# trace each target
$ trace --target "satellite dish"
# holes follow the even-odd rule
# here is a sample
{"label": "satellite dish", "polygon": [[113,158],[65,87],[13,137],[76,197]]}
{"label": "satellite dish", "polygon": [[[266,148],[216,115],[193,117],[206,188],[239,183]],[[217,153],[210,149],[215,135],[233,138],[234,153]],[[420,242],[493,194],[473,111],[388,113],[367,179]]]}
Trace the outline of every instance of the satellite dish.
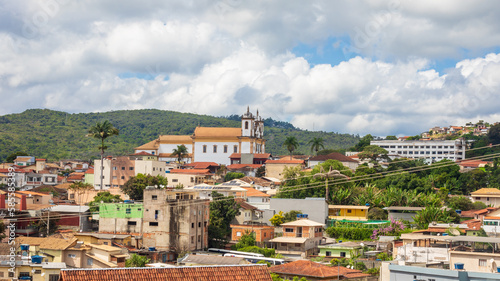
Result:
{"label": "satellite dish", "polygon": [[460,234],[459,230],[455,229],[451,229],[450,232],[452,235],[459,236]]}

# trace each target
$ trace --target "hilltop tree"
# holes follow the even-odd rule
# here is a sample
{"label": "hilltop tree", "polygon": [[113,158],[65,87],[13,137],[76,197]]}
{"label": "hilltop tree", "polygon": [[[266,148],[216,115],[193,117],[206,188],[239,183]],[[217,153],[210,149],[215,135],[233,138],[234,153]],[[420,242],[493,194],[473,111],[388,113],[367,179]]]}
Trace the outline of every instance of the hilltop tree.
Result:
{"label": "hilltop tree", "polygon": [[373,162],[377,162],[377,159],[381,158],[387,160],[389,159],[388,155],[388,151],[383,148],[380,147],[375,145],[369,145],[365,147],[364,147],[363,151],[360,153],[358,155],[360,159],[369,159]]}
{"label": "hilltop tree", "polygon": [[307,143],[311,145],[311,153],[314,150],[316,153],[317,156],[319,150],[324,148],[324,140],[322,138],[318,137],[315,137]]}
{"label": "hilltop tree", "polygon": [[98,192],[97,194],[94,198],[93,201],[89,202],[90,211],[91,213],[98,212],[99,210],[99,204],[104,203],[122,202],[123,201],[120,197],[120,195],[114,195],[112,194],[108,191]]}
{"label": "hilltop tree", "polygon": [[98,122],[88,130],[87,136],[92,137],[101,141],[101,145],[98,147],[101,151],[101,160],[100,183],[100,189],[103,189],[103,171],[104,167],[103,163],[104,153],[107,148],[104,144],[104,140],[112,136],[119,134],[119,130],[112,125],[107,119],[103,122]]}
{"label": "hilltop tree", "polygon": [[283,146],[285,146],[290,153],[290,161],[292,158],[293,152],[299,145],[297,140],[296,137],[292,136],[290,136],[286,138],[283,144]]}
{"label": "hilltop tree", "polygon": [[188,155],[188,150],[186,146],[184,145],[178,145],[176,149],[173,149],[172,156],[176,157],[179,163],[181,163],[182,159],[186,158]]}
{"label": "hilltop tree", "polygon": [[27,156],[28,154],[24,152],[20,151],[16,151],[18,152],[15,152],[11,154],[6,158],[5,162],[9,163],[13,163],[14,161],[17,157],[18,156]]}

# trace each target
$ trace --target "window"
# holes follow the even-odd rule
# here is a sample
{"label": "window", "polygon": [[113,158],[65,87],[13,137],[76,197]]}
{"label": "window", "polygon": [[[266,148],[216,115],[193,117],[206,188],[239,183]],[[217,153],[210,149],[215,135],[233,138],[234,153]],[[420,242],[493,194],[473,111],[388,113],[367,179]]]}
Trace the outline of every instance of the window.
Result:
{"label": "window", "polygon": [[149,226],[158,226],[158,222],[149,222]]}
{"label": "window", "polygon": [[129,167],[129,170],[134,170],[134,167]]}
{"label": "window", "polygon": [[224,153],[227,153],[228,151],[228,146],[226,145],[224,145],[223,150],[224,148]]}
{"label": "window", "polygon": [[487,265],[487,260],[485,259],[479,259],[479,266],[482,267],[486,267]]}
{"label": "window", "polygon": [[243,234],[239,231],[237,233],[236,231],[236,236],[239,237]]}
{"label": "window", "polygon": [[128,221],[127,224],[129,226],[133,226],[137,225],[137,222],[135,221]]}
{"label": "window", "polygon": [[123,176],[121,176],[121,179],[125,179],[125,177]]}
{"label": "window", "polygon": [[93,259],[91,258],[87,258],[87,264],[88,266],[92,266],[93,264]]}
{"label": "window", "polygon": [[194,241],[194,236],[191,236],[191,242],[193,245]]}
{"label": "window", "polygon": [[340,252],[340,257],[346,257],[346,252]]}
{"label": "window", "polygon": [[285,228],[285,232],[290,233],[294,232],[294,229],[292,228]]}
{"label": "window", "polygon": [[114,181],[116,178],[117,180],[117,176],[113,176]]}
{"label": "window", "polygon": [[198,235],[198,242],[201,242],[201,235]]}
{"label": "window", "polygon": [[347,210],[347,213],[352,213],[352,210],[348,209],[350,210]]}
{"label": "window", "polygon": [[118,167],[114,166],[113,169],[113,170],[117,170]]}
{"label": "window", "polygon": [[103,244],[106,245],[108,245],[108,242],[104,242]]}
{"label": "window", "polygon": [[203,153],[206,153],[207,151],[207,146],[205,145],[203,145]]}
{"label": "window", "polygon": [[295,243],[295,247],[300,247],[302,245],[299,243]]}
{"label": "window", "polygon": [[234,153],[237,153],[238,151],[238,146],[236,145],[234,145],[233,150]]}
{"label": "window", "polygon": [[326,251],[326,255],[325,253],[326,256],[331,256],[331,251]]}
{"label": "window", "polygon": [[178,182],[178,179],[172,179],[172,182]]}
{"label": "window", "polygon": [[76,258],[76,255],[74,254],[68,254],[68,257],[71,258]]}
{"label": "window", "polygon": [[75,198],[75,194],[70,194],[70,199],[74,199]]}
{"label": "window", "polygon": [[248,121],[245,121],[245,129],[248,129]]}
{"label": "window", "polygon": [[217,153],[217,145],[213,145],[213,153]]}
{"label": "window", "polygon": [[125,170],[125,167],[121,167],[121,170]]}
{"label": "window", "polygon": [[49,277],[49,281],[58,281],[59,279],[59,274],[50,274]]}
{"label": "window", "polygon": [[194,228],[195,224],[193,222],[191,225],[191,228]]}
{"label": "window", "polygon": [[131,208],[126,208],[126,214],[131,214]]}
{"label": "window", "polygon": [[152,200],[157,200],[157,195],[152,195]]}
{"label": "window", "polygon": [[201,222],[198,222],[198,227],[201,227]]}

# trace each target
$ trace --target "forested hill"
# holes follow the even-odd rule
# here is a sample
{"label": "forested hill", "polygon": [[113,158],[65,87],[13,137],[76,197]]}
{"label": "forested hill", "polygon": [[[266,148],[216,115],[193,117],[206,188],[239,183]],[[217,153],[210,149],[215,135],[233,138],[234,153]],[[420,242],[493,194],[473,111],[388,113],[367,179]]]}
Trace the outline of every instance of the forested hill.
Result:
{"label": "forested hill", "polygon": [[[98,121],[108,120],[120,130],[120,134],[107,139],[106,144],[108,148],[107,153],[114,155],[125,155],[133,153],[133,148],[155,139],[161,134],[192,134],[196,126],[217,127],[240,127],[240,121],[234,120],[234,116],[224,117],[216,117],[152,109],[136,110],[127,110],[98,113],[78,113],[74,114],[44,109],[30,109],[22,113],[0,116],[0,161],[4,160],[10,154],[19,151],[25,152],[30,155],[50,160],[67,159],[77,159],[88,160],[99,156],[98,141],[86,136],[88,129]],[[309,153],[310,149],[308,142],[314,137],[322,137],[325,142],[325,148],[338,149],[351,147],[358,142],[359,138],[353,135],[321,132],[311,132],[297,129],[288,123],[266,119],[265,136],[267,143],[266,151],[275,154],[288,154],[282,144],[286,137],[293,135],[298,139],[300,146],[296,153]]]}

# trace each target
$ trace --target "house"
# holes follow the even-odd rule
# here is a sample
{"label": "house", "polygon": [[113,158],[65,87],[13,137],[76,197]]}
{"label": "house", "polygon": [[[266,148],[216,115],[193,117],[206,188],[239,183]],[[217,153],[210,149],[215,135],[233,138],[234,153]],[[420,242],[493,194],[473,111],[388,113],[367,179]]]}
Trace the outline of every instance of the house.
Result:
{"label": "house", "polygon": [[153,280],[176,281],[194,280],[201,281],[230,281],[241,280],[264,281],[272,281],[267,265],[232,265],[230,266],[187,266],[170,268],[154,267],[132,268],[114,268],[97,270],[95,269],[69,269],[61,270],[59,281],[102,281],[105,275],[107,281],[149,281]]}
{"label": "house", "polygon": [[237,173],[241,173],[249,177],[255,177],[258,169],[262,167],[264,165],[260,164],[231,164],[226,167],[228,171]]}
{"label": "house", "polygon": [[286,254],[306,256],[316,254],[318,250],[317,247],[323,240],[323,228],[326,224],[319,223],[308,219],[306,215],[298,215],[301,216],[298,220],[281,224],[283,231],[283,236],[268,240],[272,243],[272,247],[275,248],[277,253]]}
{"label": "house", "polygon": [[484,220],[482,219],[486,216],[495,216],[500,215],[500,207],[487,207],[487,208],[479,210],[475,210],[473,213],[475,219]]}
{"label": "house", "polygon": [[217,173],[217,172],[220,167],[220,165],[214,162],[191,162],[193,163],[189,163],[182,165],[183,170],[184,169],[208,169],[211,174],[213,174]]}
{"label": "house", "polygon": [[14,161],[14,165],[19,166],[28,166],[32,165],[36,163],[36,161],[35,157],[31,156],[17,156],[15,160]]}
{"label": "house", "polygon": [[500,216],[485,216],[482,221],[483,224],[482,227],[488,236],[498,237],[500,234],[500,224],[499,226],[500,220]]}
{"label": "house", "polygon": [[[142,235],[143,214],[144,206],[142,203],[122,203],[104,203],[99,205],[99,232],[101,233],[124,234],[138,236]],[[97,240],[89,240],[96,244]]]}
{"label": "house", "polygon": [[199,184],[208,183],[213,183],[212,179],[214,174],[210,173],[210,169],[172,169],[164,175],[168,180],[169,186],[178,187],[176,186],[185,187],[191,187]]}
{"label": "house", "polygon": [[263,212],[256,207],[248,203],[242,198],[236,198],[236,202],[238,203],[240,207],[239,211],[241,211],[239,215],[235,216],[231,223],[236,224],[249,224],[256,223],[258,223],[256,224],[263,223],[262,217],[263,219]]}
{"label": "house", "polygon": [[285,213],[295,210],[295,211],[299,211],[305,214],[308,214],[308,218],[314,221],[325,223],[327,222],[328,214],[328,205],[326,202],[325,198],[313,198],[297,199],[275,198],[270,198],[270,205],[269,210],[265,210],[264,217],[264,221],[269,221],[273,216],[281,211]]}
{"label": "house", "polygon": [[319,155],[309,158],[309,159],[308,163],[311,168],[319,164],[323,163],[327,160],[336,160],[342,163],[342,165],[351,169],[355,171],[359,164],[359,162],[338,152],[334,152],[327,155]]}
{"label": "house", "polygon": [[318,246],[319,250],[319,256],[329,257],[352,258],[358,255],[363,255],[363,247],[362,243],[350,242],[342,242],[340,243],[322,245]]}
{"label": "house", "polygon": [[39,186],[44,185],[55,185],[58,183],[57,178],[57,174],[52,174],[47,170],[43,170],[37,173],[33,172],[29,172],[25,174],[26,178],[26,181],[24,187],[23,185],[23,189],[32,189]]}
{"label": "house", "polygon": [[481,272],[488,273],[497,272],[497,269],[500,265],[500,257],[499,248],[500,238],[492,237],[461,236],[460,236],[454,236],[447,239],[453,245],[449,252],[450,261],[450,265],[462,264],[464,270],[470,272]]}
{"label": "house", "polygon": [[328,207],[329,211],[328,216],[329,219],[340,220],[353,220],[364,221],[368,220],[368,212],[369,206],[361,206],[341,205],[329,205]]}
{"label": "house", "polygon": [[172,153],[179,145],[183,145],[187,148],[188,156],[183,160],[189,162],[215,162],[219,164],[229,165],[232,164],[230,157],[232,154],[237,153],[248,155],[248,158],[254,157],[255,154],[261,154],[265,153],[265,139],[263,139],[264,123],[258,112],[255,117],[247,108],[247,112],[241,116],[241,128],[223,128],[197,127],[192,135],[164,135],[155,140],[135,148],[135,153],[144,152],[159,156],[159,160],[169,162],[174,162],[178,160]]}
{"label": "house", "polygon": [[477,272],[466,270],[447,269],[435,268],[428,268],[420,266],[399,265],[395,263],[386,262],[382,264],[381,275],[388,276],[387,279],[381,279],[384,280],[395,280],[443,280],[480,281],[498,280],[498,273],[491,273]]}
{"label": "house", "polygon": [[298,168],[303,169],[305,166],[305,161],[303,160],[289,159],[282,159],[278,160],[268,160],[265,162],[266,172],[266,176],[270,177],[274,177],[279,179],[282,180],[283,178],[283,172],[285,168],[286,167],[291,168],[296,167],[300,167]]}
{"label": "house", "polygon": [[106,268],[125,267],[125,259],[129,257],[128,252],[122,248],[106,245],[92,244],[88,244],[91,248],[89,252],[86,253],[86,268]]}
{"label": "house", "polygon": [[21,257],[20,255],[0,255],[0,276],[1,280],[21,280],[44,281],[50,281],[57,280],[61,269],[66,269],[66,264],[62,262],[42,262],[44,256]]}
{"label": "house", "polygon": [[91,216],[88,206],[66,205],[54,205],[49,208],[50,215],[58,219],[56,223],[60,229],[70,229],[80,231],[89,231],[92,229],[91,224]]}
{"label": "house", "polygon": [[65,250],[77,244],[77,239],[69,239],[69,240],[57,238],[47,237],[43,238],[37,237],[16,237],[16,252],[20,254],[25,257],[37,255],[41,255],[44,256],[44,261],[49,262],[65,262]]}
{"label": "house", "polygon": [[240,265],[251,264],[242,257],[230,257],[215,255],[191,254],[187,254],[186,256],[180,259],[177,263],[182,266],[196,266],[219,265]]}
{"label": "house", "polygon": [[410,221],[408,222],[413,222],[415,217],[416,213],[425,208],[421,207],[411,207],[395,206],[391,206],[389,207],[385,207],[384,209],[388,211],[388,219],[401,220]]}
{"label": "house", "polygon": [[234,153],[230,155],[231,165],[229,165],[229,166],[237,164],[256,165],[260,165],[264,164],[267,160],[271,159],[272,155],[269,153]]}
{"label": "house", "polygon": [[242,235],[248,232],[255,233],[255,238],[257,245],[263,245],[269,240],[274,238],[275,234],[275,227],[273,226],[255,224],[239,225],[231,224],[231,241],[239,241]]}
{"label": "house", "polygon": [[200,199],[211,199],[212,192],[217,192],[227,197],[230,196],[237,198],[246,198],[247,189],[241,187],[240,181],[236,180],[233,180],[217,185],[199,184],[194,186],[186,187],[182,190],[193,192],[197,192]]}
{"label": "house", "polygon": [[292,262],[268,268],[270,272],[278,274],[280,278],[287,280],[292,280],[296,275],[299,279],[303,277],[310,281],[319,280],[378,280],[378,278],[374,278],[369,274],[362,273],[362,271],[348,268],[341,266],[328,266],[308,260],[299,260]]}
{"label": "house", "polygon": [[482,188],[476,191],[472,192],[471,193],[472,201],[475,202],[482,202],[488,206],[500,207],[500,190],[496,188]]}
{"label": "house", "polygon": [[93,168],[89,168],[89,169],[85,171],[84,176],[84,182],[93,186],[94,186],[94,174],[95,172]]}
{"label": "house", "polygon": [[105,233],[83,232],[74,233],[74,238],[79,239],[77,240],[87,244],[109,245],[118,244],[128,246],[132,245],[131,235],[127,234],[109,234]]}
{"label": "house", "polygon": [[493,163],[492,161],[476,160],[463,160],[465,161],[460,161],[459,165],[462,172],[469,171],[478,168],[483,168],[487,166],[487,165],[491,165]]}
{"label": "house", "polygon": [[270,205],[270,198],[271,196],[263,192],[259,191],[254,188],[250,187],[242,186],[242,188],[246,189],[246,193],[247,201],[248,203],[260,208],[260,207],[264,207],[268,209]]}
{"label": "house", "polygon": [[18,191],[17,193],[26,195],[27,204],[42,204],[46,205],[51,203],[52,198],[52,194],[46,194],[33,191]]}

